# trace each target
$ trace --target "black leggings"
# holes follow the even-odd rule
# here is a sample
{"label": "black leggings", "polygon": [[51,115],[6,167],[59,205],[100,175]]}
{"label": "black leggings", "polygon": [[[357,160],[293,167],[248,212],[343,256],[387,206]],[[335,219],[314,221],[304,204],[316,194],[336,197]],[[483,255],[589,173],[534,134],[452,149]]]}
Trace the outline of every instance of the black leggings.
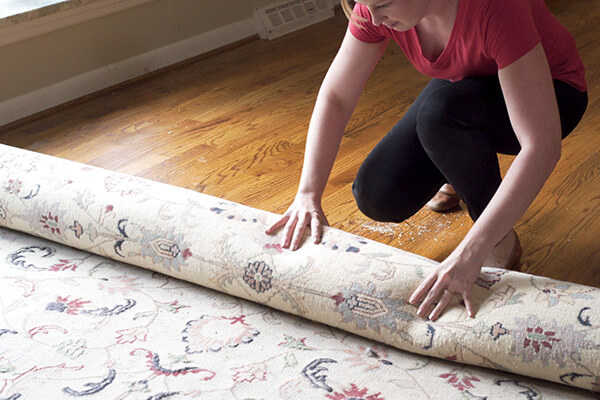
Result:
{"label": "black leggings", "polygon": [[[400,222],[412,216],[434,195],[441,185],[447,182],[451,184],[466,204],[471,218],[475,220],[479,217],[500,185],[501,177],[497,153],[516,155],[521,149],[510,122],[499,81],[497,77],[470,78],[456,82],[434,79],[427,85],[403,117],[369,154],[359,170],[352,189],[359,208],[365,215],[377,221],[390,222]],[[567,136],[579,122],[587,106],[587,92],[580,92],[568,84],[554,79],[554,84],[560,115],[563,138]]]}

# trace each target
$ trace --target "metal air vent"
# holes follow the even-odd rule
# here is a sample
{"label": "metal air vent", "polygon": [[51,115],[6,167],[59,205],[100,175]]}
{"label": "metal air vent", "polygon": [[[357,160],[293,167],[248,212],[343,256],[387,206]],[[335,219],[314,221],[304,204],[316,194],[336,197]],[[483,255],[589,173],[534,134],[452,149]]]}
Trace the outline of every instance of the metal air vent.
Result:
{"label": "metal air vent", "polygon": [[272,39],[297,30],[332,17],[334,14],[333,0],[282,0],[259,7],[254,10],[257,32],[262,39]]}

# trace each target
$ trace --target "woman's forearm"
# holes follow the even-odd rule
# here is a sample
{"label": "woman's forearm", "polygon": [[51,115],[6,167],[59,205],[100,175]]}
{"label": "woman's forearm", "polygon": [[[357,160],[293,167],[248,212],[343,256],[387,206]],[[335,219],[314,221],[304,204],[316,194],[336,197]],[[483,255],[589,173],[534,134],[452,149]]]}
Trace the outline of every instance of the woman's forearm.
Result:
{"label": "woman's forearm", "polygon": [[309,126],[302,172],[297,194],[309,196],[315,200],[320,201],[336,157],[346,125],[354,108],[350,105],[344,105],[330,96],[320,95],[317,100]]}
{"label": "woman's forearm", "polygon": [[358,101],[361,93],[368,79],[387,46],[387,40],[376,43],[365,43],[355,38],[348,30],[340,48],[326,75],[318,95],[309,126],[302,174],[297,195],[309,196],[314,200],[320,201],[335,159],[345,128]]}
{"label": "woman's forearm", "polygon": [[464,248],[468,247],[470,251],[485,254],[494,247],[517,222],[530,206],[553,170],[561,155],[554,149],[545,150],[529,148],[521,150],[513,162],[497,191],[480,217],[475,223],[459,246]]}
{"label": "woman's forearm", "polygon": [[504,179],[484,211],[475,223],[463,243],[473,249],[491,249],[517,222],[534,200],[554,168],[560,157],[561,137],[561,124],[550,69],[542,46],[539,44],[528,53],[510,65],[499,71],[499,77],[511,123],[522,148],[509,169]]}

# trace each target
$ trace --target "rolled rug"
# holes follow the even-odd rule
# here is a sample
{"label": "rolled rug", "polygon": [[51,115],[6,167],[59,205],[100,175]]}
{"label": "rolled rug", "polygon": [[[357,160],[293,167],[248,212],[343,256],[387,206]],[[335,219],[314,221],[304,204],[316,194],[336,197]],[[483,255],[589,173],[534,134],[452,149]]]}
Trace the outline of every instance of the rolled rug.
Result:
{"label": "rolled rug", "polygon": [[477,317],[470,319],[457,299],[437,322],[432,322],[415,317],[416,308],[406,302],[410,295],[437,262],[332,228],[326,228],[321,245],[307,243],[294,252],[279,248],[279,238],[265,235],[264,230],[276,217],[272,214],[192,191],[2,145],[0,149],[0,182],[3,188],[0,203],[0,225],[118,261],[158,272],[331,326],[410,352],[542,379],[600,392],[600,289],[500,269],[484,269],[474,287],[473,298],[477,308]]}

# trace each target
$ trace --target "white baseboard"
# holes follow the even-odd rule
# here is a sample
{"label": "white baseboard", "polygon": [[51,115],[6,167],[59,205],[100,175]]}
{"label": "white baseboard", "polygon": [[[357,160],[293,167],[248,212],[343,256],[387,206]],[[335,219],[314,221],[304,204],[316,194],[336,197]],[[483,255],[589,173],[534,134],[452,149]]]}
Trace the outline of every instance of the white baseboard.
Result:
{"label": "white baseboard", "polygon": [[199,35],[119,62],[96,69],[63,81],[5,101],[0,103],[0,126],[64,103],[94,92],[176,63],[202,54],[257,34],[254,18],[249,18]]}

